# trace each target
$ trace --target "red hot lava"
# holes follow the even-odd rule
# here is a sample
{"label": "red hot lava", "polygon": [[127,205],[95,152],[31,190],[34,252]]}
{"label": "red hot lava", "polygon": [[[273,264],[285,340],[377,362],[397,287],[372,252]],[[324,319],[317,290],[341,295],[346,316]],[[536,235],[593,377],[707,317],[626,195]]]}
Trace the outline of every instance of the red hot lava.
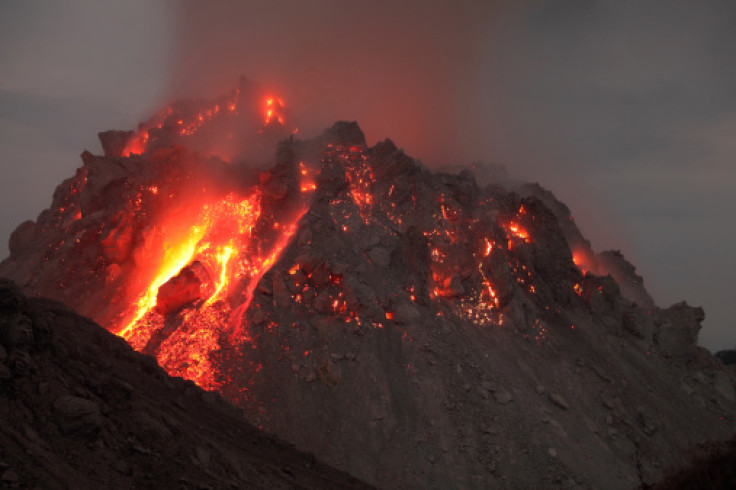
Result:
{"label": "red hot lava", "polygon": [[[362,134],[347,143],[325,137],[309,142],[286,141],[279,147],[280,163],[266,172],[199,157],[182,146],[234,126],[226,123],[243,118],[252,121],[259,138],[283,128],[287,121],[283,99],[269,94],[254,98],[239,90],[208,103],[174,103],[144,125],[128,141],[122,153],[126,164],[151,173],[100,233],[105,258],[114,264],[107,269],[106,285],[116,289],[111,313],[98,318],[137,349],[153,355],[169,373],[189,379],[206,389],[223,390],[228,377],[220,364],[224,347],[241,352],[245,344],[257,349],[252,327],[268,332],[279,325],[274,305],[304,319],[320,314],[356,329],[377,328],[406,322],[412,308],[429,308],[433,317],[456,317],[478,327],[504,325],[504,307],[518,290],[531,301],[541,302],[530,251],[536,244],[536,215],[520,202],[502,206],[491,198],[475,199],[472,182],[463,176],[433,176],[387,141],[368,149]],[[367,264],[316,266],[307,255],[286,254],[316,195],[315,203],[330,223],[331,238],[359,248],[367,240],[371,243],[354,256]],[[391,271],[396,260],[385,244],[403,241],[411,233],[421,245],[414,262],[396,287],[383,283],[380,287],[389,291],[357,298],[355,280],[344,276],[351,267]],[[84,188],[88,169],[78,175],[59,214],[67,227],[84,218],[75,201]],[[264,304],[260,287],[278,299]],[[313,240],[301,237],[295,247],[308,246]],[[342,130],[356,134],[350,123],[343,123]],[[277,278],[260,284],[270,270]],[[569,287],[573,297],[581,286]],[[405,329],[401,338],[412,340]],[[282,292],[273,291],[283,281]],[[133,248],[132,259],[125,250]]]}

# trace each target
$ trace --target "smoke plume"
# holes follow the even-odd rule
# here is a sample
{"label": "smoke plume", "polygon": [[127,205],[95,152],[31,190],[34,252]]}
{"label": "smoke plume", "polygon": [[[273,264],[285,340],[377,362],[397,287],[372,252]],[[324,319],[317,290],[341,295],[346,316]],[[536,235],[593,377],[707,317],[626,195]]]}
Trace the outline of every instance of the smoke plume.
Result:
{"label": "smoke plume", "polygon": [[421,9],[403,2],[343,2],[328,0],[297,2],[280,0],[275,2],[250,2],[246,4],[219,4],[215,9],[208,3],[186,3],[180,9],[178,47],[171,92],[177,96],[224,93],[242,74],[281,94],[289,105],[302,134],[311,137],[338,119],[357,120],[372,143],[390,136],[409,153],[434,164],[481,157],[478,147],[471,144],[476,137],[472,122],[476,109],[473,105],[474,61],[476,41],[494,10],[492,5],[477,6],[472,2],[449,3],[434,0],[422,3]]}

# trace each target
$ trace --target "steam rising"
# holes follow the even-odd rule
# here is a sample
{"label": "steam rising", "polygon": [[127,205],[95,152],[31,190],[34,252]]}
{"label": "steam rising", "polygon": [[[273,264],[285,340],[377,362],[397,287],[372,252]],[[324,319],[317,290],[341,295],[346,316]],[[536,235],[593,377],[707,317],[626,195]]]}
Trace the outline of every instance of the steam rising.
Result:
{"label": "steam rising", "polygon": [[181,7],[178,58],[175,64],[172,91],[177,96],[224,93],[241,74],[252,78],[282,94],[292,110],[301,134],[313,136],[338,119],[357,120],[371,143],[390,136],[411,154],[431,163],[444,163],[450,160],[471,161],[481,156],[480,148],[471,144],[475,137],[472,121],[477,108],[471,99],[476,41],[492,13],[493,7],[473,5],[478,2],[422,2],[421,8],[404,2],[341,2],[337,1],[297,2],[283,1],[220,5],[214,9],[207,3],[189,3]]}

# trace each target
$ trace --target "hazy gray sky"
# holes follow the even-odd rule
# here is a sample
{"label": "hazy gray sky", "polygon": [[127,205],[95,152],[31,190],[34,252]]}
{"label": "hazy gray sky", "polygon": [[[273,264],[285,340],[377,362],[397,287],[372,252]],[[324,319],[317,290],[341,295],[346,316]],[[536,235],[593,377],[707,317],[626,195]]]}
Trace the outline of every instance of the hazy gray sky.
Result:
{"label": "hazy gray sky", "polygon": [[54,187],[75,171],[82,150],[100,151],[95,133],[107,129],[132,129],[172,97],[214,95],[232,88],[241,74],[282,92],[306,138],[339,118],[358,120],[371,143],[390,136],[400,147],[431,165],[486,160],[505,164],[514,175],[542,183],[568,205],[596,250],[619,248],[637,266],[655,300],[662,306],[684,299],[707,310],[700,343],[710,348],[736,347],[736,326],[730,309],[736,265],[736,51],[736,3],[725,1],[633,0],[481,1],[339,1],[335,0],[235,2],[144,1],[3,1],[0,5],[0,195],[0,257],[7,254],[7,236],[20,221],[33,218],[49,204]]}

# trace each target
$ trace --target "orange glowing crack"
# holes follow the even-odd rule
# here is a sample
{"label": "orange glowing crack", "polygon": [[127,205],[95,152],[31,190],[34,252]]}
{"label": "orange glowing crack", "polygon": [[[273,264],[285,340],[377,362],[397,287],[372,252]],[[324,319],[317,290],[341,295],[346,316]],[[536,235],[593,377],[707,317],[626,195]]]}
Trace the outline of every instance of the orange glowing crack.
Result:
{"label": "orange glowing crack", "polygon": [[484,255],[484,256],[488,256],[491,254],[493,247],[493,242],[487,239],[487,238],[485,239],[486,247]]}
{"label": "orange glowing crack", "polygon": [[220,276],[215,291],[205,303],[205,307],[210,305],[219,299],[220,294],[229,282],[228,261],[237,253],[232,240],[229,244],[221,248],[216,257],[220,267]]}
{"label": "orange glowing crack", "polygon": [[[217,300],[230,281],[230,262],[238,255],[234,239],[230,236],[236,236],[241,242],[250,238],[251,231],[260,213],[260,197],[257,193],[246,199],[237,202],[232,194],[213,205],[204,205],[195,223],[184,236],[178,239],[171,237],[160,245],[164,250],[163,256],[149,285],[132,307],[134,311],[124,316],[132,319],[117,333],[130,342],[136,331],[139,322],[156,306],[159,288],[180,272],[183,268],[197,260],[212,266],[218,273],[214,291],[207,300],[206,307]],[[210,251],[214,249],[218,251],[212,256]],[[135,348],[140,342],[131,342]],[[164,222],[162,229],[167,230]]]}
{"label": "orange glowing crack", "polygon": [[251,266],[248,282],[244,294],[244,300],[234,312],[231,318],[231,337],[233,341],[241,341],[246,338],[243,318],[249,307],[252,301],[254,291],[258,283],[266,272],[275,264],[286,247],[290,243],[293,236],[303,215],[308,211],[306,207],[299,211],[289,225],[284,228],[282,233],[277,241],[273,246],[268,256],[263,259],[258,257],[255,264]]}
{"label": "orange glowing crack", "polygon": [[518,223],[514,222],[510,222],[508,225],[508,229],[511,233],[514,236],[528,242],[530,237],[527,231],[521,227]]}
{"label": "orange glowing crack", "polygon": [[117,335],[129,340],[138,321],[156,306],[157,296],[159,288],[182,270],[187,264],[191,262],[197,245],[204,235],[205,229],[198,226],[193,226],[189,235],[183,240],[176,244],[164,244],[165,250],[163,261],[155,277],[145,292],[135,304],[135,313],[132,319]]}

